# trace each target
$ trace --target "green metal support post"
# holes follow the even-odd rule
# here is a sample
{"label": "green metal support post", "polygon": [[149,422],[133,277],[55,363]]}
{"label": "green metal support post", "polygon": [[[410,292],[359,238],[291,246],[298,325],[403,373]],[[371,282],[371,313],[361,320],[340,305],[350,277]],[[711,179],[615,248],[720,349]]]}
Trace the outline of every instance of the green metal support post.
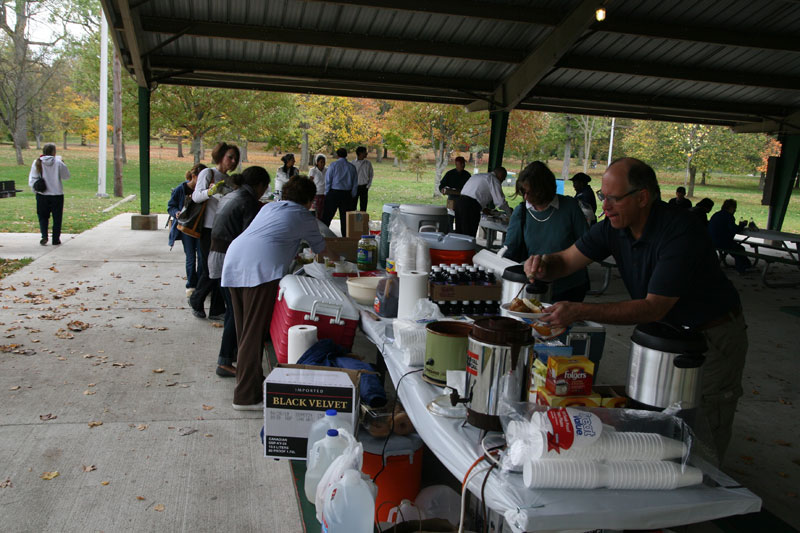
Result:
{"label": "green metal support post", "polygon": [[139,86],[138,91],[139,117],[139,142],[140,178],[141,215],[150,215],[150,92],[148,88]]}
{"label": "green metal support post", "polygon": [[502,165],[503,156],[509,117],[509,111],[499,110],[501,111],[490,111],[491,127],[489,153],[488,171],[492,171],[497,167]]}
{"label": "green metal support post", "polygon": [[782,145],[781,153],[775,172],[767,225],[769,230],[781,230],[792,194],[792,188],[800,166],[800,134],[784,134],[778,137]]}

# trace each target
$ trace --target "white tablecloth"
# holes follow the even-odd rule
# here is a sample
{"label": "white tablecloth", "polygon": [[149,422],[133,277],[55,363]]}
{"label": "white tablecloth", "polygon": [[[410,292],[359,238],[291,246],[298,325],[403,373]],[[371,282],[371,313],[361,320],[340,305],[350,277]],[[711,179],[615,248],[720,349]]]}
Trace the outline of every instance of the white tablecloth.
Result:
{"label": "white tablecloth", "polygon": [[[760,509],[761,499],[712,466],[703,466],[703,472],[721,486],[715,487],[704,485],[669,491],[577,490],[530,490],[524,487],[521,475],[492,472],[485,489],[486,504],[492,509],[505,515],[508,522],[515,531],[587,530],[596,528],[619,529],[654,529],[705,521],[732,515],[756,512]],[[437,457],[455,477],[462,480],[469,467],[482,454],[479,430],[458,420],[435,416],[428,411],[427,404],[445,391],[422,380],[419,372],[406,376],[400,385],[399,396],[418,433]],[[361,315],[362,328],[368,337],[383,353],[389,373],[395,386],[404,374],[415,369],[406,366],[401,362],[396,348],[386,339],[385,331],[392,319],[377,320],[362,310]],[[479,498],[484,477],[477,474],[469,485],[469,489]]]}

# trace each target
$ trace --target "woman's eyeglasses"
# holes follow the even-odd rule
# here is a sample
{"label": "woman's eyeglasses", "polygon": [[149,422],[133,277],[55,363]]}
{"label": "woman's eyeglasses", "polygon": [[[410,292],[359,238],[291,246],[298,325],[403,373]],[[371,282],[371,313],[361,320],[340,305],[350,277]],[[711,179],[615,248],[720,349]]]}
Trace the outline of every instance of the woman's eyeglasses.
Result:
{"label": "woman's eyeglasses", "polygon": [[606,201],[610,204],[614,204],[620,201],[626,197],[632,194],[644,190],[641,188],[631,190],[623,195],[619,196],[606,195],[599,190],[596,193],[597,198],[602,202]]}

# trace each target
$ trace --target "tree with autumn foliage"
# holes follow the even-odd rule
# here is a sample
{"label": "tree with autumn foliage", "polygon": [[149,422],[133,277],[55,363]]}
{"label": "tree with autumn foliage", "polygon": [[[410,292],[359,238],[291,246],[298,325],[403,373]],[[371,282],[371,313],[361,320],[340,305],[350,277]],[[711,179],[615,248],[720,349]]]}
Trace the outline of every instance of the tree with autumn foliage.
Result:
{"label": "tree with autumn foliage", "polygon": [[439,184],[443,172],[450,162],[450,158],[454,148],[460,145],[472,146],[487,135],[489,130],[488,116],[483,113],[469,113],[459,106],[439,104],[408,102],[398,102],[387,114],[387,128],[408,139],[412,142],[433,150],[435,162],[435,171],[434,196],[440,195]]}
{"label": "tree with autumn foliage", "polygon": [[512,110],[510,114],[505,147],[507,153],[520,159],[520,172],[528,163],[540,158],[544,140],[550,126],[550,115],[546,113],[531,111]]}
{"label": "tree with autumn foliage", "polygon": [[67,85],[63,87],[54,98],[54,104],[52,110],[52,115],[63,137],[63,149],[67,150],[67,137],[69,133],[80,135],[83,144],[87,138],[96,139],[98,135],[98,113],[97,104],[88,98],[79,94],[73,90],[71,86]]}

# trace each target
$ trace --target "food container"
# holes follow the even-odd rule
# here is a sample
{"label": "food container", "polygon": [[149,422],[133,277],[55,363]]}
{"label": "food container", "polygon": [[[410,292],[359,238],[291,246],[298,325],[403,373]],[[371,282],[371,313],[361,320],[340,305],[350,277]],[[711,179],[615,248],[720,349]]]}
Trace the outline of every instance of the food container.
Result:
{"label": "food container", "polygon": [[631,399],[647,406],[664,409],[678,402],[682,409],[692,409],[700,405],[701,391],[702,366],[707,345],[701,333],[686,330],[662,323],[651,323],[637,326],[633,331],[629,364],[629,372],[626,392]]}
{"label": "food container", "polygon": [[472,324],[462,322],[446,321],[437,321],[426,325],[426,352],[423,379],[438,386],[445,386],[447,382],[447,370],[462,370],[466,368],[468,336],[472,328]]}
{"label": "food container", "polygon": [[378,277],[357,277],[349,278],[346,282],[348,293],[356,302],[363,305],[372,306],[376,295],[376,288],[382,278]]}
{"label": "food container", "polygon": [[413,232],[439,232],[446,233],[450,230],[450,225],[446,206],[442,206],[423,204],[402,204],[399,208],[399,215],[408,228]]}
{"label": "food container", "polygon": [[471,263],[477,247],[474,237],[455,233],[447,234],[440,232],[420,232],[419,235],[427,244],[430,250],[431,265],[456,263],[458,264]]}

